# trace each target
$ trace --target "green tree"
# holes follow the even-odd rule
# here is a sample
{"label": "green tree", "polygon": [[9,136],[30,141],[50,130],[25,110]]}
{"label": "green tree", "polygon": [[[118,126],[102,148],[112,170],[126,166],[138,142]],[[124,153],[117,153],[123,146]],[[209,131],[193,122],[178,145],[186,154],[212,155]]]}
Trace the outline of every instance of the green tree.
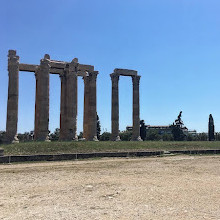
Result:
{"label": "green tree", "polygon": [[53,141],[58,141],[59,139],[60,133],[60,129],[58,128],[56,128],[54,132],[50,134],[50,140]]}
{"label": "green tree", "polygon": [[109,132],[103,132],[101,136],[100,137],[100,141],[109,141],[111,137],[111,133]]}
{"label": "green tree", "polygon": [[185,135],[180,127],[176,125],[172,125],[171,127],[172,129],[172,133],[175,141],[184,141],[186,137],[186,135]]}
{"label": "green tree", "polygon": [[83,137],[83,132],[80,132],[78,136],[78,139],[82,139]]}
{"label": "green tree", "polygon": [[146,128],[144,120],[141,120],[140,123],[140,135],[142,140],[144,141],[146,138]]}
{"label": "green tree", "polygon": [[121,141],[130,141],[131,140],[132,132],[130,131],[123,131],[119,133],[119,134]]}
{"label": "green tree", "polygon": [[208,139],[208,135],[205,133],[199,133],[198,135],[197,133],[196,139],[199,141],[207,141]]}
{"label": "green tree", "polygon": [[151,131],[150,129],[147,133],[146,138],[148,140],[154,141],[159,140],[161,139],[161,135],[159,135],[157,131],[153,129]]}
{"label": "green tree", "polygon": [[216,133],[215,135],[215,139],[216,141],[220,141],[220,133]]}
{"label": "green tree", "polygon": [[32,141],[33,138],[31,137],[33,137],[31,132],[26,132],[22,133],[18,133],[18,136],[17,134],[19,141],[19,142],[23,142]]}
{"label": "green tree", "polygon": [[189,141],[194,141],[195,139],[195,138],[192,134],[188,134],[186,137],[186,140]]}
{"label": "green tree", "polygon": [[4,141],[6,132],[4,131],[0,131],[0,143],[1,145]]}
{"label": "green tree", "polygon": [[97,139],[100,140],[101,127],[99,117],[97,113]]}
{"label": "green tree", "polygon": [[173,135],[171,134],[164,133],[162,136],[163,141],[173,141],[174,139]]}

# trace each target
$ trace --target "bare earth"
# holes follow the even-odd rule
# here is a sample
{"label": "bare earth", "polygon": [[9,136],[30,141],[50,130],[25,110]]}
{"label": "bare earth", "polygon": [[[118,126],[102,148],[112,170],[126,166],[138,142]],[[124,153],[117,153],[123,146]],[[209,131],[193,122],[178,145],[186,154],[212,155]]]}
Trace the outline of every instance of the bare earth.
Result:
{"label": "bare earth", "polygon": [[109,219],[132,219],[157,220],[161,219],[165,220],[182,219],[186,220],[197,219],[220,219],[220,156],[176,156],[174,157],[160,157],[137,159],[110,159],[58,162],[0,165],[0,219],[17,219],[21,220],[26,219],[87,219]]}

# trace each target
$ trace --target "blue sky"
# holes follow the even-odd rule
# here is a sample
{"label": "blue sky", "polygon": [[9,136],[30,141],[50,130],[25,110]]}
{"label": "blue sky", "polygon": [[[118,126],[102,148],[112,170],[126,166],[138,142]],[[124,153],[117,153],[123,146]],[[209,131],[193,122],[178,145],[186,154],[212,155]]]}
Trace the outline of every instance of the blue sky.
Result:
{"label": "blue sky", "polygon": [[[102,129],[110,131],[111,125],[111,81],[109,75],[116,68],[136,69],[141,76],[140,85],[140,118],[145,120],[146,124],[157,125],[168,125],[174,121],[181,110],[183,111],[183,120],[188,129],[195,129],[199,132],[207,132],[208,117],[211,112],[215,120],[216,131],[220,132],[220,91],[219,87],[220,77],[220,0],[121,0],[65,0],[61,1],[55,0],[39,1],[23,0],[0,0],[0,7],[0,95],[0,130],[5,130],[6,119],[8,78],[7,67],[7,54],[9,49],[16,49],[22,63],[38,64],[46,52],[54,59],[66,61],[71,61],[74,57],[78,58],[80,63],[94,65],[99,72],[97,84],[97,108],[101,123]],[[20,72],[18,132],[31,131],[34,127],[35,78],[33,73]],[[121,77],[119,85],[120,111],[120,130],[124,130],[127,125],[132,125],[132,82],[130,77]],[[51,131],[59,127],[60,91],[60,78],[56,75],[50,75],[50,122],[49,127]],[[82,131],[83,115],[83,81],[79,77],[78,102],[78,132]]]}

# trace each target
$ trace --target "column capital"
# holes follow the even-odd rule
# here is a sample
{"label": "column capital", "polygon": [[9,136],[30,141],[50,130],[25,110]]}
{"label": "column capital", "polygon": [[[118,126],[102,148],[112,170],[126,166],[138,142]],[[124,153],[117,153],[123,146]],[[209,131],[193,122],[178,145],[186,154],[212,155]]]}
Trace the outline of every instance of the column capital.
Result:
{"label": "column capital", "polygon": [[98,72],[99,71],[91,71],[93,72],[89,72],[89,76],[91,81],[95,82],[97,78]]}
{"label": "column capital", "polygon": [[111,79],[112,81],[112,85],[118,85],[119,78],[119,74],[111,73],[113,74],[110,74]]}
{"label": "column capital", "polygon": [[69,68],[71,72],[77,72],[78,64],[79,66],[78,59],[79,58],[74,58],[69,64]]}
{"label": "column capital", "polygon": [[66,68],[64,69],[67,69],[66,74],[68,76],[72,76],[77,77],[77,71],[78,63],[74,61],[75,59],[71,62],[72,63],[66,64]]}
{"label": "column capital", "polygon": [[140,79],[141,76],[137,75],[138,76],[132,76],[132,81],[133,85],[139,85]]}
{"label": "column capital", "polygon": [[50,66],[51,68],[50,63],[50,56],[47,54],[45,54],[44,58],[40,60],[40,63],[39,68],[42,69],[47,69],[49,72]]}
{"label": "column capital", "polygon": [[112,81],[115,80],[113,81],[118,80],[119,80],[119,74],[115,73],[114,73],[110,74],[110,76]]}
{"label": "column capital", "polygon": [[39,69],[39,65],[34,73],[36,80],[38,75]]}
{"label": "column capital", "polygon": [[50,60],[48,59],[44,59],[46,58],[40,60],[40,67],[46,67],[50,68],[51,67],[50,64]]}
{"label": "column capital", "polygon": [[16,55],[16,51],[14,50],[9,50],[8,53],[8,65],[18,65],[19,63],[19,56]]}
{"label": "column capital", "polygon": [[62,80],[62,78],[64,78],[66,74],[66,71],[65,68],[63,72],[59,74],[60,79]]}

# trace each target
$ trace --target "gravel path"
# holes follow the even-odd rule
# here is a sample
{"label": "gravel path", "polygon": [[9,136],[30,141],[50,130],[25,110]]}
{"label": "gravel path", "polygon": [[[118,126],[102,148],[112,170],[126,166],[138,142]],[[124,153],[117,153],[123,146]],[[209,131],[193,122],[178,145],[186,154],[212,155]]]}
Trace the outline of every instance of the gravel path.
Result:
{"label": "gravel path", "polygon": [[137,220],[141,219],[148,220],[152,219],[159,220],[161,219],[166,220],[216,219],[220,220],[220,156],[176,156],[172,157],[160,157],[150,158],[85,160],[81,161],[56,162],[34,163],[4,165],[0,165],[0,219],[11,219],[15,220],[36,219],[58,220],[63,219],[98,219],[105,220],[118,219],[123,220],[132,219]]}

